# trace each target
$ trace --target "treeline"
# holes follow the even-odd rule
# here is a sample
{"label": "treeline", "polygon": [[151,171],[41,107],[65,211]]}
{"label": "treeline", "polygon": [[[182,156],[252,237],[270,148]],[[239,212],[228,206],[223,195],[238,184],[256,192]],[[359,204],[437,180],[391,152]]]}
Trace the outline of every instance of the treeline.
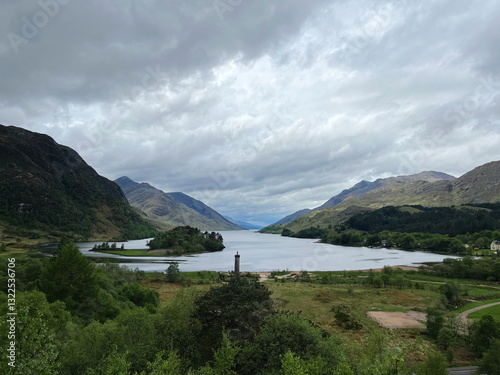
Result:
{"label": "treeline", "polygon": [[391,206],[385,207],[369,212],[357,214],[350,218],[344,223],[350,228],[367,232],[376,233],[386,230],[388,231],[412,233],[433,233],[452,236],[480,232],[486,230],[492,231],[500,228],[500,203],[494,204],[471,205],[455,207],[425,207],[418,205],[397,207]]}
{"label": "treeline", "polygon": [[192,253],[208,251],[209,252],[221,251],[224,249],[223,238],[220,233],[212,232],[201,232],[198,228],[194,228],[189,226],[179,226],[169,231],[161,232],[148,242],[148,246],[151,250],[158,249],[169,249],[177,254]]}
{"label": "treeline", "polygon": [[345,231],[340,233],[334,232],[330,232],[322,238],[324,242],[332,244],[352,246],[366,246],[377,247],[382,246],[388,248],[394,247],[399,249],[408,250],[426,250],[434,252],[457,254],[465,254],[467,249],[462,241],[457,238],[452,238],[446,235],[425,233],[404,233],[384,231],[384,232],[373,234]]}
{"label": "treeline", "polygon": [[430,267],[421,268],[420,272],[433,275],[451,278],[460,278],[476,279],[490,281],[500,281],[500,255],[489,257],[487,257],[476,259],[469,256],[459,259],[445,258],[442,263],[437,264]]}
{"label": "treeline", "polygon": [[418,206],[386,207],[370,212],[357,214],[346,221],[329,228],[311,227],[294,232],[287,228],[283,229],[282,235],[301,238],[318,238],[327,243],[346,246],[393,247],[407,250],[425,250],[436,252],[454,254],[470,254],[479,249],[489,249],[491,242],[495,240],[500,240],[500,204],[482,204],[457,207],[428,207]]}

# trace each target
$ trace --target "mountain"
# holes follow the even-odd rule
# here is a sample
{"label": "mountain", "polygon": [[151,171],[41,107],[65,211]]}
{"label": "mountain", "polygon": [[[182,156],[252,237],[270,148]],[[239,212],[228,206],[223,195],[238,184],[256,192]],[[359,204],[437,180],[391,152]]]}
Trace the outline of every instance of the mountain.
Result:
{"label": "mountain", "polygon": [[262,226],[255,225],[244,221],[236,220],[230,217],[224,215],[225,218],[231,222],[239,226],[244,229],[251,230],[257,230],[262,228]]}
{"label": "mountain", "polygon": [[318,210],[302,216],[287,224],[286,227],[293,231],[308,228],[312,226],[328,227],[348,218],[357,213],[376,209],[387,206],[420,205],[427,207],[449,206],[467,204],[495,203],[500,201],[500,161],[494,161],[478,167],[458,178],[436,179],[430,181],[410,179],[381,186],[358,196],[351,195],[336,205],[322,210]]}
{"label": "mountain", "polygon": [[15,238],[46,239],[55,239],[64,235],[80,239],[89,239],[138,238],[154,234],[154,228],[143,220],[128,203],[120,187],[113,182],[101,176],[92,168],[71,148],[58,144],[50,136],[33,132],[17,127],[0,125],[0,227],[8,241]]}
{"label": "mountain", "polygon": [[300,217],[313,211],[318,211],[336,206],[349,197],[358,197],[378,188],[388,185],[419,181],[424,181],[433,182],[441,180],[454,180],[454,177],[445,173],[432,171],[426,171],[417,174],[384,178],[380,178],[372,182],[364,180],[359,182],[350,188],[345,190],[329,199],[322,205],[311,210],[309,209],[303,209],[285,217],[271,226],[287,224]]}
{"label": "mountain", "polygon": [[154,187],[147,183],[138,183],[125,176],[119,178],[115,181],[122,189],[130,204],[149,219],[161,223],[164,229],[171,228],[182,225],[187,225],[198,228],[201,230],[241,230],[241,227],[225,218],[219,213],[202,202],[180,192],[166,193]]}
{"label": "mountain", "polygon": [[292,221],[301,216],[311,212],[312,211],[314,211],[310,209],[304,209],[297,211],[281,219],[272,225],[277,225],[286,224]]}
{"label": "mountain", "polygon": [[403,184],[409,182],[422,181],[433,182],[443,180],[454,180],[455,177],[442,172],[426,171],[417,174],[385,178],[381,178],[371,182],[363,180],[352,187],[343,191],[339,194],[331,198],[322,205],[313,210],[321,210],[332,207],[337,205],[349,197],[358,197],[378,188],[394,184]]}

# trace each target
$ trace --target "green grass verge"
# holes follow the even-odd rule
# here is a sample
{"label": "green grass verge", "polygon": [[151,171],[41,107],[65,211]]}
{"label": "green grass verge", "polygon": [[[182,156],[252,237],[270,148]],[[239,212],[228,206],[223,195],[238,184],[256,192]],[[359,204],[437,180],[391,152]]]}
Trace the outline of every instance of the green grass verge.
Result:
{"label": "green grass verge", "polygon": [[485,300],[473,302],[467,304],[456,310],[454,310],[454,312],[459,313],[461,313],[467,310],[484,305],[495,302],[500,302],[500,299],[492,299],[488,300]]}
{"label": "green grass verge", "polygon": [[470,314],[469,315],[468,317],[474,321],[479,320],[485,315],[491,315],[495,321],[500,322],[500,305],[496,305],[494,306],[493,306],[476,311]]}

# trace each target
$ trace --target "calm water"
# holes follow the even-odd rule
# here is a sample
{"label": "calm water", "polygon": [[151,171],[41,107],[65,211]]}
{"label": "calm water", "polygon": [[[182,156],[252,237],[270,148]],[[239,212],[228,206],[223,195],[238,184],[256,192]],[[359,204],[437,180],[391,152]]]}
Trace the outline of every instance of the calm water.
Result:
{"label": "calm water", "polygon": [[[122,264],[132,269],[138,268],[147,271],[165,271],[171,261],[178,261],[181,271],[198,271],[202,270],[227,271],[234,269],[234,256],[238,251],[241,256],[241,271],[269,271],[286,269],[295,271],[304,270],[314,271],[329,270],[352,270],[376,268],[380,268],[386,265],[417,265],[423,262],[438,262],[449,256],[422,252],[411,252],[389,249],[373,249],[362,247],[347,247],[316,243],[316,240],[291,238],[268,234],[262,234],[250,231],[226,231],[222,233],[226,248],[220,252],[178,257],[145,257],[131,258],[135,261]],[[78,243],[80,249],[85,255],[123,259],[132,259],[127,257],[89,252],[95,243]],[[125,242],[123,247],[130,249],[141,249],[146,248],[147,239]],[[118,247],[123,243],[117,242]]]}

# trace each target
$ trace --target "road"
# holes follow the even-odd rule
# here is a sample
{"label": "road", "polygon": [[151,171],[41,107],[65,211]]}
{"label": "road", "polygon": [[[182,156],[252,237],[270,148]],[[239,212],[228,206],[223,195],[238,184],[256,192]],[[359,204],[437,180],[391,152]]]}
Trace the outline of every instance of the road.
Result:
{"label": "road", "polygon": [[448,368],[448,371],[449,375],[474,375],[476,374],[477,366],[470,366],[468,367],[462,367],[452,368]]}

